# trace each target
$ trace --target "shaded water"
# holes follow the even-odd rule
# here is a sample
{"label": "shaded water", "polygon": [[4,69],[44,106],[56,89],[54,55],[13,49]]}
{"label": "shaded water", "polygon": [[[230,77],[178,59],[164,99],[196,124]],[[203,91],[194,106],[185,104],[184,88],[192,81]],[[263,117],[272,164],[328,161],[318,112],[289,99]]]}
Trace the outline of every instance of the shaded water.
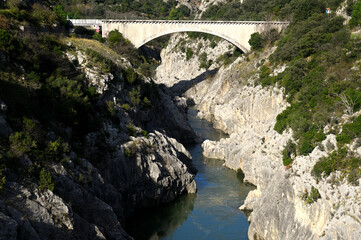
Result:
{"label": "shaded water", "polygon": [[[173,202],[159,208],[150,209],[138,214],[128,223],[127,230],[135,239],[195,239],[199,240],[204,239],[248,239],[247,235],[249,223],[243,212],[239,211],[238,208],[244,201],[249,191],[255,188],[242,182],[243,177],[242,174],[226,168],[222,166],[223,162],[219,160],[206,158],[202,156],[202,149],[200,144],[190,146],[187,146],[188,151],[192,154],[193,160],[193,164],[199,171],[195,177],[198,189],[197,194],[189,194],[185,195]],[[196,117],[196,111],[191,109],[188,114],[189,122],[195,131],[205,138],[213,140],[218,140],[226,135],[220,131],[213,129],[211,124]]]}

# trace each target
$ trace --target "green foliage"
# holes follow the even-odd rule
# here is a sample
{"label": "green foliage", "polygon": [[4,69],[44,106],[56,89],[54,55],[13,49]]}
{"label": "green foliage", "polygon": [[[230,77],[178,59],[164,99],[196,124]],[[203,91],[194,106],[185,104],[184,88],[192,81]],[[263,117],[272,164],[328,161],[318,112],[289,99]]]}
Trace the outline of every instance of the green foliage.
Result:
{"label": "green foliage", "polygon": [[126,103],[126,104],[121,105],[121,106],[125,111],[129,112],[130,110],[130,108],[129,104]]}
{"label": "green foliage", "polygon": [[361,2],[359,1],[353,5],[352,10],[351,18],[349,23],[351,27],[353,27],[361,25]]}
{"label": "green foliage", "polygon": [[313,166],[312,174],[318,177],[322,177],[323,175],[328,176],[335,171],[340,171],[347,176],[349,182],[356,185],[360,176],[361,158],[357,157],[353,157],[347,154],[347,149],[341,148],[337,151],[335,151],[327,157],[322,158]]}
{"label": "green foliage", "polygon": [[50,173],[48,172],[43,168],[40,172],[39,179],[39,186],[42,191],[48,190],[53,191],[55,186],[55,184]]}
{"label": "green foliage", "polygon": [[85,52],[88,57],[89,55],[90,60],[91,60],[90,66],[87,67],[93,67],[93,66],[97,67],[100,71],[102,73],[107,73],[116,71],[116,67],[114,63],[109,59],[104,57],[99,53],[89,48],[87,48]]}
{"label": "green foliage", "polygon": [[213,50],[217,45],[217,44],[213,39],[210,44],[210,46]]}
{"label": "green foliage", "polygon": [[143,137],[148,138],[148,132],[146,130],[142,130],[141,133]]}
{"label": "green foliage", "polygon": [[115,30],[114,30],[110,32],[109,31],[108,37],[107,39],[110,44],[117,44],[125,41],[124,37],[123,36],[119,31]]}
{"label": "green foliage", "polygon": [[134,88],[129,92],[129,96],[130,102],[133,108],[137,107],[139,105],[140,101],[140,90],[138,88]]}
{"label": "green foliage", "polygon": [[105,43],[106,39],[102,37],[103,36],[99,33],[95,33],[93,36],[93,39],[98,41],[102,43]]}
{"label": "green foliage", "polygon": [[38,3],[35,3],[33,6],[33,11],[32,15],[39,23],[44,24],[51,25],[57,22],[58,17],[55,12],[50,9],[47,7]]}
{"label": "green foliage", "polygon": [[199,56],[200,66],[201,70],[202,68],[207,69],[208,69],[210,65],[208,63],[208,59],[207,59],[208,57],[206,52],[202,52]]}
{"label": "green foliage", "polygon": [[318,189],[313,186],[311,186],[311,191],[309,194],[307,190],[306,189],[304,193],[301,197],[301,199],[305,201],[306,203],[310,204],[316,201],[317,201],[317,199],[321,198],[321,196],[318,190]]}
{"label": "green foliage", "polygon": [[186,53],[186,61],[187,61],[192,58],[194,53],[192,49],[191,48],[187,48]]}
{"label": "green foliage", "polygon": [[294,13],[294,17],[295,21],[299,21],[304,20],[310,17],[314,14],[320,13],[324,13],[326,8],[326,5],[324,1],[320,0],[308,1],[310,0],[297,0],[299,1],[294,1],[294,9],[295,7]]}
{"label": "green foliage", "polygon": [[317,201],[317,199],[321,198],[321,196],[318,190],[318,189],[313,186],[311,188],[310,196],[309,194],[308,202],[311,203]]}
{"label": "green foliage", "polygon": [[112,101],[106,101],[107,109],[111,116],[115,116],[116,111],[114,102]]}
{"label": "green foliage", "polygon": [[183,19],[185,17],[189,17],[190,13],[190,10],[185,5],[181,5],[177,8],[172,8],[169,14],[168,19],[171,20]]}
{"label": "green foliage", "polygon": [[128,135],[131,136],[135,136],[137,131],[136,132],[136,128],[130,123],[127,125]]}
{"label": "green foliage", "polygon": [[289,140],[286,145],[283,151],[282,150],[283,161],[283,165],[286,166],[287,166],[293,163],[292,155],[296,155],[296,144],[291,140]]}
{"label": "green foliage", "polygon": [[124,150],[124,155],[129,158],[130,156],[131,158],[131,150],[127,148],[125,149]]}
{"label": "green foliage", "polygon": [[250,45],[253,50],[260,50],[264,47],[263,44],[264,41],[260,34],[257,32],[252,34],[250,40],[248,41]]}
{"label": "green foliage", "polygon": [[343,124],[342,131],[336,138],[339,143],[350,143],[353,139],[361,137],[361,115],[360,114],[352,123],[348,123],[344,125]]}
{"label": "green foliage", "polygon": [[152,106],[151,101],[147,98],[149,97],[144,97],[143,102],[142,100],[142,105],[145,110],[147,110],[151,108]]}
{"label": "green foliage", "polygon": [[13,34],[6,30],[0,29],[0,51],[1,51],[8,54],[13,57],[17,55],[19,51],[21,51],[22,46],[21,45],[17,40],[17,39],[13,37]]}
{"label": "green foliage", "polygon": [[125,71],[125,77],[127,81],[130,85],[132,85],[136,82],[137,78],[137,74],[136,73],[132,67],[128,67]]}
{"label": "green foliage", "polygon": [[139,68],[139,72],[145,76],[154,77],[156,72],[156,68],[161,64],[158,63],[145,63],[141,64]]}
{"label": "green foliage", "polygon": [[10,146],[9,157],[13,157],[18,158],[29,152],[37,147],[37,145],[36,141],[32,139],[29,135],[29,134],[22,132],[16,132],[11,134],[9,138]]}

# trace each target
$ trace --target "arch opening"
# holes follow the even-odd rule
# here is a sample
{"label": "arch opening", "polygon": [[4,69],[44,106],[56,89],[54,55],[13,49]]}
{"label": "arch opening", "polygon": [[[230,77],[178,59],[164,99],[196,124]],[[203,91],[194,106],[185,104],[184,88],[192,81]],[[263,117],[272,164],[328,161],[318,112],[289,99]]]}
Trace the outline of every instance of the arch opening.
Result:
{"label": "arch opening", "polygon": [[247,53],[249,50],[245,47],[239,44],[233,39],[229,38],[229,37],[222,34],[215,33],[211,31],[199,31],[195,30],[181,29],[182,30],[166,31],[155,34],[143,40],[134,47],[139,48],[149,42],[157,38],[167,35],[177,33],[190,32],[194,32],[205,33],[219,37],[229,42],[238,48],[244,53]]}

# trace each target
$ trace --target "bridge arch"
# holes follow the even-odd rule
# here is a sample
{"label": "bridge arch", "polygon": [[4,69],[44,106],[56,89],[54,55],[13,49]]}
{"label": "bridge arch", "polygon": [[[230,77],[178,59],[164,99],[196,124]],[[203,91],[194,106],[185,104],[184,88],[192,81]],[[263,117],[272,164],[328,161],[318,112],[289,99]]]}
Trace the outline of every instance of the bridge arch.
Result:
{"label": "bridge arch", "polygon": [[178,29],[180,30],[166,31],[155,34],[147,38],[142,41],[137,45],[134,46],[137,48],[138,48],[142,46],[148,42],[153,40],[159,37],[167,35],[176,33],[189,32],[194,32],[205,33],[220,37],[221,38],[226,40],[231,43],[238,48],[244,52],[247,52],[248,50],[247,48],[241,45],[234,40],[227,36],[219,33],[216,33],[212,31],[201,31],[182,29]]}
{"label": "bridge arch", "polygon": [[248,42],[252,34],[256,32],[262,32],[273,28],[279,31],[288,26],[289,22],[276,22],[254,21],[212,21],[190,20],[102,20],[103,30],[103,37],[106,37],[111,30],[118,30],[126,38],[130,40],[136,47],[139,47],[151,40],[164,35],[181,32],[199,32],[211,34],[223,38],[236,46],[244,52],[248,52],[251,47]]}

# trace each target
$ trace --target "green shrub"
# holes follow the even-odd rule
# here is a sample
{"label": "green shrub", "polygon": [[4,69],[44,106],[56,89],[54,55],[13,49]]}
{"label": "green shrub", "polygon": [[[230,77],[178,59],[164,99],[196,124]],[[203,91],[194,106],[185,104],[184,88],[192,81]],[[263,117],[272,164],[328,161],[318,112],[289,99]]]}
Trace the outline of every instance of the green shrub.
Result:
{"label": "green shrub", "polygon": [[15,157],[18,158],[31,151],[37,147],[37,145],[36,141],[32,139],[29,135],[23,132],[16,132],[11,134],[9,138],[10,146],[10,150],[9,152],[11,157]]}
{"label": "green shrub", "polygon": [[348,156],[347,153],[348,152],[345,148],[341,148],[337,151],[335,151],[329,155],[331,156],[321,158],[314,166],[311,173],[317,177],[321,177],[323,173],[325,176],[329,176],[332,172],[337,171],[342,171],[343,174],[347,176],[348,181],[352,184],[358,184],[358,180],[360,176],[361,158],[357,157]]}
{"label": "green shrub", "polygon": [[361,25],[361,2],[357,1],[353,6],[352,9],[351,18],[349,23],[351,27],[355,27],[356,26]]}
{"label": "green shrub", "polygon": [[312,185],[310,194],[307,200],[308,203],[312,203],[316,201],[317,201],[317,199],[321,198],[321,196],[318,190],[318,189],[313,186]]}
{"label": "green shrub", "polygon": [[48,190],[53,191],[55,186],[55,184],[50,173],[48,172],[43,168],[40,173],[39,178],[39,185],[41,190],[43,191]]}
{"label": "green shrub", "polygon": [[130,102],[133,108],[137,107],[139,105],[140,101],[140,90],[136,88],[134,88],[129,92],[129,96]]}
{"label": "green shrub", "polygon": [[109,43],[114,45],[120,43],[125,42],[125,40],[123,36],[119,31],[115,30],[114,30],[110,32],[109,31],[108,37],[107,39]]}
{"label": "green shrub", "polygon": [[250,40],[248,41],[252,49],[258,51],[256,50],[261,50],[264,46],[263,47],[264,41],[261,35],[257,32],[252,34]]}
{"label": "green shrub", "polygon": [[210,44],[210,46],[213,50],[217,45],[217,44],[213,39]]}
{"label": "green shrub", "polygon": [[305,201],[306,203],[310,204],[316,201],[317,201],[317,199],[321,198],[321,196],[318,190],[318,189],[313,186],[311,186],[311,191],[309,194],[307,190],[306,189],[304,193],[301,197],[301,199]]}
{"label": "green shrub", "polygon": [[122,104],[121,106],[125,111],[129,112],[130,108],[129,104],[125,103],[127,104]]}
{"label": "green shrub", "polygon": [[283,164],[284,166],[288,166],[288,165],[292,164],[293,160],[291,156],[296,154],[296,144],[291,140],[289,140],[286,145],[283,151],[282,152],[283,160]]}
{"label": "green shrub", "polygon": [[98,41],[102,43],[104,43],[106,41],[105,37],[104,39],[100,33],[96,33],[93,35],[93,39]]}
{"label": "green shrub", "polygon": [[135,136],[136,134],[136,129],[130,122],[127,126],[128,134],[130,136]]}
{"label": "green shrub", "polygon": [[113,101],[106,101],[107,110],[111,116],[114,116],[116,112],[115,105]]}
{"label": "green shrub", "polygon": [[313,146],[310,142],[310,141],[305,140],[300,144],[299,151],[301,155],[307,155],[312,152],[315,147],[316,146]]}
{"label": "green shrub", "polygon": [[336,138],[339,143],[350,143],[352,139],[361,137],[361,115],[360,114],[352,123],[348,123],[344,125],[343,124],[342,131]]}
{"label": "green shrub", "polygon": [[131,150],[127,148],[125,149],[124,150],[124,155],[129,158],[130,156],[131,158]]}
{"label": "green shrub", "polygon": [[190,60],[193,56],[194,53],[192,49],[191,48],[187,48],[186,53],[186,61]]}
{"label": "green shrub", "polygon": [[133,68],[132,67],[128,67],[125,71],[125,77],[127,81],[130,85],[133,85],[137,79],[137,75]]}
{"label": "green shrub", "polygon": [[142,130],[141,133],[143,137],[148,138],[148,132],[146,130]]}
{"label": "green shrub", "polygon": [[314,166],[312,172],[316,177],[321,177],[322,172],[323,173],[327,176],[328,176],[333,172],[337,170],[340,170],[345,168],[347,164],[346,156],[347,154],[347,150],[343,148],[342,148],[337,151],[334,151],[330,156],[326,157],[322,157]]}
{"label": "green shrub", "polygon": [[150,100],[146,97],[145,96],[142,102],[142,105],[145,110],[146,110],[150,109],[152,105]]}

